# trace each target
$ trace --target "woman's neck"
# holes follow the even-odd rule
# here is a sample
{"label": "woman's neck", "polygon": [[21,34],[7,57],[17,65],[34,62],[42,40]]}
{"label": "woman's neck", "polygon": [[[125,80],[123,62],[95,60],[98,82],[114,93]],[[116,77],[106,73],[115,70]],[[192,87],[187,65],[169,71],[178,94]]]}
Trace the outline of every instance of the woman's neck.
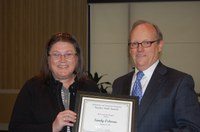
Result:
{"label": "woman's neck", "polygon": [[71,75],[73,76],[63,79],[59,80],[63,85],[64,87],[68,89],[70,85],[74,83],[75,77],[75,75]]}

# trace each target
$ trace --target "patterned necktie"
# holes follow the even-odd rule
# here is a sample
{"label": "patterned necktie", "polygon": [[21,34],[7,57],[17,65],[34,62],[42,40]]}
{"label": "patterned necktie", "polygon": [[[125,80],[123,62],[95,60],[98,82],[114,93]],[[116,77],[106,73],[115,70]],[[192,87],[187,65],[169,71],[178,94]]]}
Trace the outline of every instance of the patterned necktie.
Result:
{"label": "patterned necktie", "polygon": [[139,98],[139,105],[142,97],[142,87],[140,81],[144,75],[145,74],[141,71],[140,70],[137,74],[137,76],[133,87],[132,94],[130,95],[134,96],[138,96]]}

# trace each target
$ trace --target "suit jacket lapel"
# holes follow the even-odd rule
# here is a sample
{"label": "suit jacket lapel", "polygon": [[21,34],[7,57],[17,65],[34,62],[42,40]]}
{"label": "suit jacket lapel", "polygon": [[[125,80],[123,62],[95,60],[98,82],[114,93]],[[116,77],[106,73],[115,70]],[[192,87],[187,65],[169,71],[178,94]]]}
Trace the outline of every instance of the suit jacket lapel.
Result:
{"label": "suit jacket lapel", "polygon": [[125,95],[130,95],[130,91],[131,87],[132,79],[134,72],[133,70],[132,72],[131,72],[127,75],[126,79],[123,83],[123,89],[122,94]]}
{"label": "suit jacket lapel", "polygon": [[139,107],[138,124],[139,125],[142,120],[142,119],[147,111],[148,111],[149,107],[151,107],[151,105],[159,92],[159,91],[161,88],[161,86],[166,79],[164,75],[167,71],[167,69],[160,61],[156,68],[147,87],[142,99]]}

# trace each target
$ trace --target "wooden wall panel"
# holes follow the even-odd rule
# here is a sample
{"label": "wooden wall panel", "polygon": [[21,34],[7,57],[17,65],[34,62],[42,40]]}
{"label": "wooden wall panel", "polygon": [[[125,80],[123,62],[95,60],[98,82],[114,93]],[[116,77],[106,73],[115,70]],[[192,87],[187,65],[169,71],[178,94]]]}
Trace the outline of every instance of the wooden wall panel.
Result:
{"label": "wooden wall panel", "polygon": [[86,12],[87,6],[87,0],[0,0],[0,62],[0,89],[17,89],[21,88],[25,81],[34,75],[38,73],[40,65],[41,55],[44,46],[49,38],[52,34],[60,31],[63,32],[69,32],[75,35],[79,41],[82,47],[84,52],[84,56],[86,56],[86,42],[87,38],[86,25],[87,16]]}

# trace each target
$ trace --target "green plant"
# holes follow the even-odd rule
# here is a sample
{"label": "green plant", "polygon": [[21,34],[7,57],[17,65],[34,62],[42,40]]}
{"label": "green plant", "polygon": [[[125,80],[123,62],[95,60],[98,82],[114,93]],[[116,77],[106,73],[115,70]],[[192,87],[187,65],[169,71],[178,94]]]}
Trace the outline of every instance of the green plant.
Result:
{"label": "green plant", "polygon": [[105,82],[100,82],[100,81],[102,78],[103,77],[108,74],[98,75],[98,74],[96,71],[93,76],[89,71],[88,73],[88,77],[94,81],[95,83],[96,81],[96,83],[99,88],[101,93],[108,93],[107,89],[111,87],[113,85],[111,83],[107,81]]}

